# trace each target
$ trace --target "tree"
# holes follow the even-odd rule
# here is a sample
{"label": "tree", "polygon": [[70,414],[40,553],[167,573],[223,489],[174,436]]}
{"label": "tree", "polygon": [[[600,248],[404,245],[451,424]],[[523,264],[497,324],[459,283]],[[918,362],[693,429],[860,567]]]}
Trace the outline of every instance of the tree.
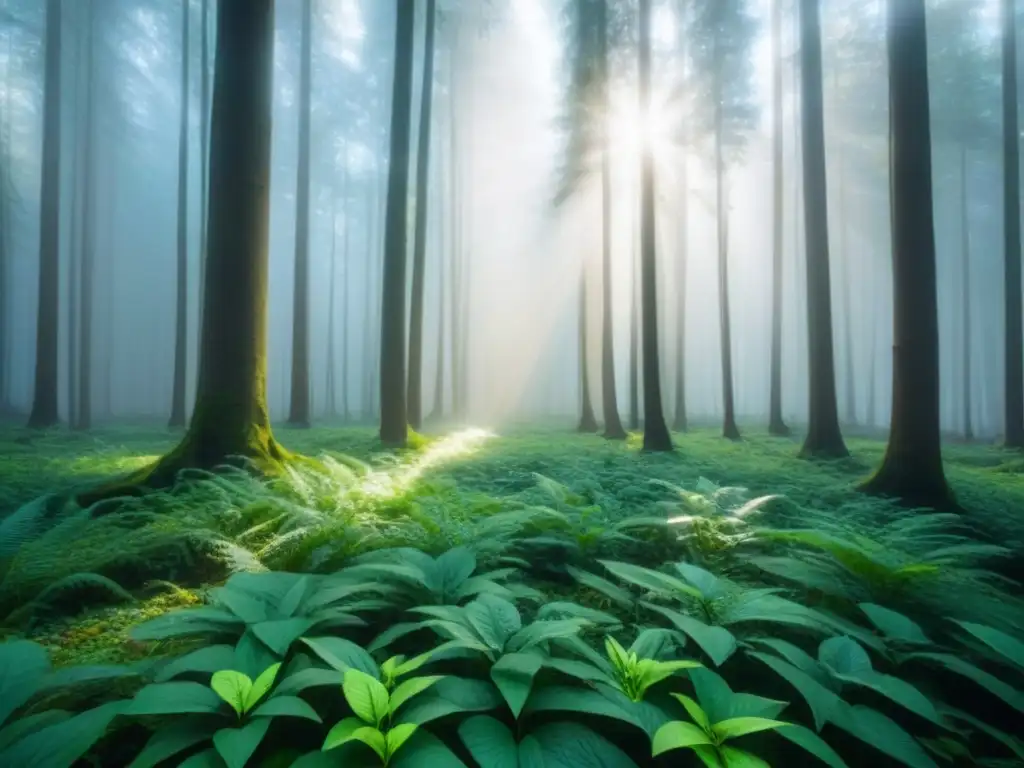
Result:
{"label": "tree", "polygon": [[[200,236],[199,275],[199,295],[203,296],[205,281],[207,230],[208,222],[209,154],[210,96],[209,91],[210,70],[209,61],[209,0],[202,0],[200,12],[201,21],[200,54],[201,77],[200,82],[200,147],[201,151],[200,216],[201,223]],[[202,307],[200,306],[198,326],[201,334],[202,322]]]}
{"label": "tree", "polygon": [[598,426],[592,403],[590,388],[589,371],[587,356],[588,345],[587,324],[587,298],[586,259],[581,270],[578,330],[581,395],[581,413],[577,431],[583,433],[597,432]]}
{"label": "tree", "polygon": [[[643,448],[649,451],[670,451],[674,448],[663,414],[660,374],[660,358],[658,340],[655,174],[652,141],[647,137],[643,143],[640,162],[641,256],[641,307],[643,375],[644,421]],[[649,119],[651,98],[651,0],[639,0],[639,72],[640,124],[645,125]]]}
{"label": "tree", "polygon": [[890,97],[890,130],[894,329],[892,403],[889,440],[880,469],[861,488],[867,492],[897,497],[916,507],[949,508],[954,506],[944,475],[941,453],[939,387],[939,341],[931,157],[931,135],[924,0],[904,0],[889,5],[887,38]]}
{"label": "tree", "polygon": [[184,427],[186,418],[186,404],[188,289],[188,142],[189,120],[189,54],[190,6],[187,2],[182,4],[180,106],[178,151],[177,210],[177,244],[176,315],[174,365],[171,415],[169,427]]}
{"label": "tree", "polygon": [[397,11],[388,176],[385,222],[383,283],[381,313],[381,344],[380,387],[381,407],[380,438],[384,444],[405,446],[408,433],[406,393],[405,306],[406,278],[407,209],[409,167],[415,7],[405,0],[397,0]]}
{"label": "tree", "polygon": [[772,37],[772,158],[773,180],[773,245],[772,268],[772,328],[770,362],[769,423],[769,433],[776,436],[788,436],[790,431],[783,418],[782,401],[782,325],[783,303],[783,198],[783,64],[782,41],[782,0],[774,0],[772,7],[771,33]]}
{"label": "tree", "polygon": [[312,0],[303,0],[302,17],[300,80],[299,88],[298,163],[296,197],[295,264],[293,298],[292,349],[289,423],[298,426],[310,426],[309,337],[309,241],[310,219],[309,201],[310,195],[310,150],[312,55]]}
{"label": "tree", "polygon": [[119,482],[79,494],[78,501],[85,506],[99,499],[122,495],[142,486],[159,487],[173,483],[179,471],[184,467],[213,468],[235,457],[249,458],[258,467],[269,471],[290,457],[273,437],[266,400],[266,369],[270,153],[273,54],[274,0],[219,0],[212,113],[207,278],[203,297],[204,311],[196,400],[190,426],[178,446],[155,463]]}
{"label": "tree", "polygon": [[1022,277],[1021,254],[1020,193],[1019,164],[1020,160],[1017,100],[1016,0],[1002,0],[1002,74],[1004,205],[1004,307],[1005,314],[1004,363],[1004,438],[1006,447],[1024,449],[1024,314],[1022,310],[1021,281]]}
{"label": "tree", "polygon": [[60,178],[61,104],[61,0],[47,0],[43,120],[43,133],[40,228],[40,253],[36,339],[36,352],[33,401],[28,423],[28,427],[39,428],[52,426],[58,422],[58,322]]}
{"label": "tree", "polygon": [[804,189],[804,223],[806,250],[809,356],[809,424],[801,455],[807,457],[840,457],[849,455],[839,428],[835,381],[827,209],[827,192],[823,108],[823,86],[819,0],[801,0],[801,48],[802,142]]}
{"label": "tree", "polygon": [[[335,356],[335,305],[336,301],[337,233],[338,224],[337,205],[337,197],[332,195],[331,238],[331,247],[329,261],[328,304],[326,367],[325,395],[326,401],[326,412],[329,419],[337,416],[337,409],[336,398],[337,386],[335,378],[336,369]],[[347,180],[347,169],[343,177]],[[347,185],[343,181],[343,187]]]}

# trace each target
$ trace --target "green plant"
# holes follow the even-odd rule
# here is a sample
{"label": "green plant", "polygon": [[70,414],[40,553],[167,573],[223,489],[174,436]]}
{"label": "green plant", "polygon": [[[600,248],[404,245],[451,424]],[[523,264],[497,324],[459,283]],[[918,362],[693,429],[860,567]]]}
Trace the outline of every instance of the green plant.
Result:
{"label": "green plant", "polygon": [[585,726],[570,722],[551,723],[536,728],[517,742],[515,735],[506,725],[489,716],[478,715],[468,719],[459,725],[459,736],[474,759],[481,768],[504,768],[513,766],[560,765],[568,766],[580,764],[580,760],[589,760],[591,765],[599,765],[605,768],[636,768],[636,764],[616,746]]}

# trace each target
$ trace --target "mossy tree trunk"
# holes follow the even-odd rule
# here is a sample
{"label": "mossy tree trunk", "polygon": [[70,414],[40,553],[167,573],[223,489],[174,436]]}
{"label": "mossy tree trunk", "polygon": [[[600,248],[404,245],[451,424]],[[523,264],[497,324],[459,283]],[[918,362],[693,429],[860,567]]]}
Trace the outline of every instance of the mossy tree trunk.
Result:
{"label": "mossy tree trunk", "polygon": [[421,429],[423,420],[423,331],[424,323],[426,248],[428,223],[431,128],[433,96],[436,13],[436,0],[427,0],[425,24],[424,51],[417,156],[413,257],[408,364],[407,403],[409,424],[415,429]]}
{"label": "mossy tree trunk", "polygon": [[896,497],[913,506],[941,509],[955,508],[943,471],[940,435],[940,387],[937,279],[932,190],[931,139],[924,0],[904,0],[889,5],[887,25],[890,102],[890,147],[894,315],[893,378],[889,442],[880,468],[861,488],[867,492]]}
{"label": "mossy tree trunk", "polygon": [[182,43],[180,78],[180,102],[178,148],[177,211],[177,238],[175,346],[171,412],[169,427],[184,427],[186,419],[187,343],[188,309],[188,147],[190,90],[189,84],[190,3],[182,3],[181,37]]}
{"label": "mossy tree trunk", "polygon": [[[640,177],[641,223],[641,270],[644,415],[643,448],[648,451],[672,451],[673,445],[664,417],[660,375],[660,359],[658,337],[655,175],[653,148],[648,140],[642,148]],[[651,0],[639,0],[639,76],[640,122],[644,125],[649,118],[651,98]]]}
{"label": "mossy tree trunk", "polygon": [[849,455],[839,427],[836,395],[829,254],[826,168],[824,135],[822,62],[819,0],[800,0],[801,41],[802,143],[804,190],[804,225],[806,248],[808,346],[809,352],[809,416],[808,431],[800,453],[805,457],[841,457]]}
{"label": "mossy tree trunk", "polygon": [[784,421],[782,401],[782,352],[784,209],[783,201],[784,179],[783,154],[783,63],[782,40],[782,0],[773,0],[771,25],[772,51],[772,158],[773,184],[773,244],[772,267],[772,316],[770,360],[769,433],[775,436],[789,436],[790,430]]}
{"label": "mossy tree trunk", "polygon": [[397,10],[388,183],[385,222],[381,333],[380,393],[381,401],[380,437],[383,444],[406,446],[408,430],[407,422],[405,324],[407,217],[415,8],[412,3],[399,0]]}
{"label": "mossy tree trunk", "polygon": [[28,421],[29,428],[44,428],[58,423],[58,333],[60,177],[61,111],[61,0],[48,0],[46,9],[42,161],[38,293],[33,403]]}
{"label": "mossy tree trunk", "polygon": [[296,195],[295,261],[293,294],[292,343],[289,425],[310,426],[309,295],[310,164],[311,88],[312,69],[311,64],[312,0],[302,0],[301,65],[300,63],[298,142],[298,165]]}
{"label": "mossy tree trunk", "polygon": [[1007,447],[1024,449],[1024,329],[1022,325],[1020,191],[1019,166],[1020,161],[1017,99],[1016,0],[1002,0],[1002,77],[1004,200],[1004,307],[1005,314],[1004,353],[1004,440]]}

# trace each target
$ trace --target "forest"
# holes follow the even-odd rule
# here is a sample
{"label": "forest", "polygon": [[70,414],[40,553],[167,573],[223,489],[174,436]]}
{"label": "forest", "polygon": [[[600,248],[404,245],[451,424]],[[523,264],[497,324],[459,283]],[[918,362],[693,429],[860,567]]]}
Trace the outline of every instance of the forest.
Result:
{"label": "forest", "polygon": [[1024,765],[1024,357],[1018,41],[1024,18],[1016,0],[0,0],[0,765],[22,768],[356,768],[1003,767]]}

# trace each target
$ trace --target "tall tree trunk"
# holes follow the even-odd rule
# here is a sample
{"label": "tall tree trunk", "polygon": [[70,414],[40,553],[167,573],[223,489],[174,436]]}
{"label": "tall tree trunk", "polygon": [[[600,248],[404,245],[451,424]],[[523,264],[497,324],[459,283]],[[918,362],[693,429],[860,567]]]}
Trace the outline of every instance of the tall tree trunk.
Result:
{"label": "tall tree trunk", "polygon": [[839,263],[841,271],[840,280],[843,298],[843,323],[846,388],[845,397],[845,418],[848,424],[853,425],[857,424],[855,365],[853,331],[853,306],[851,286],[851,256],[849,246],[849,219],[846,199],[847,186],[844,150],[840,145],[837,149],[839,156],[839,212],[841,224],[840,253]]}
{"label": "tall tree trunk", "polygon": [[79,343],[77,412],[73,427],[80,430],[88,430],[92,427],[93,337],[96,232],[95,182],[96,168],[94,130],[94,102],[97,94],[94,84],[95,8],[90,4],[83,7],[87,18],[84,25],[86,40],[84,56],[85,88],[85,111],[82,117],[84,132],[84,160],[82,212],[82,233],[80,275],[80,314],[77,320]]}
{"label": "tall tree trunk", "polygon": [[[439,206],[437,215],[438,239],[438,267],[437,271],[438,291],[438,328],[434,396],[434,402],[427,420],[433,422],[439,421],[443,417],[445,377],[444,373],[445,361],[445,333],[446,283],[448,279],[445,269],[446,242],[444,235],[444,208]],[[443,199],[444,191],[443,173],[435,175],[438,200]],[[444,142],[439,142],[439,160]]]}
{"label": "tall tree trunk", "polygon": [[801,452],[804,457],[841,457],[849,455],[839,428],[835,381],[827,210],[827,185],[824,136],[821,37],[818,0],[801,0],[801,38],[802,136],[804,191],[804,226],[807,252],[806,256],[809,356],[809,418],[808,431]]}
{"label": "tall tree trunk", "polygon": [[376,229],[374,224],[376,208],[376,168],[368,184],[367,193],[365,197],[365,250],[366,256],[364,292],[363,347],[363,391],[361,400],[364,418],[368,421],[372,421],[374,417],[372,402],[373,398],[372,394],[373,382],[372,372],[375,365],[373,339],[374,304],[375,288],[374,274],[376,270]]}
{"label": "tall tree trunk", "polygon": [[630,407],[629,428],[632,432],[640,429],[640,400],[639,367],[640,363],[639,340],[639,320],[640,310],[638,297],[640,290],[640,259],[639,210],[637,210],[631,241],[631,286],[630,309],[629,390]]}
{"label": "tall tree trunk", "polygon": [[868,426],[873,427],[877,424],[877,408],[876,404],[878,351],[877,346],[879,308],[878,291],[875,289],[870,292],[868,300],[872,303],[870,350],[870,355],[867,374],[868,380],[868,386],[866,398],[866,419]]}
{"label": "tall tree trunk", "polygon": [[[641,265],[644,421],[643,448],[648,451],[672,451],[673,445],[664,417],[661,390],[658,332],[655,171],[652,145],[649,139],[643,145],[641,156]],[[639,75],[640,122],[643,126],[649,120],[651,97],[651,0],[639,0]]]}
{"label": "tall tree trunk", "polygon": [[72,140],[70,217],[69,238],[67,250],[67,272],[65,276],[67,305],[67,366],[65,371],[67,399],[67,423],[74,427],[78,418],[78,352],[79,336],[78,332],[82,242],[81,234],[84,169],[83,162],[85,151],[81,115],[85,108],[83,96],[84,89],[83,78],[84,68],[78,67],[82,52],[81,35],[77,33],[74,48],[74,69],[75,73],[74,102],[75,118],[72,122],[74,128]]}
{"label": "tall tree trunk", "polygon": [[238,456],[250,458],[259,467],[268,468],[289,457],[273,438],[266,401],[266,369],[270,152],[273,56],[274,0],[219,0],[211,136],[209,243],[204,317],[195,411],[182,442],[158,462],[123,481],[79,495],[79,503],[87,505],[99,499],[122,494],[132,485],[165,486],[173,482],[182,467],[212,468]]}
{"label": "tall tree trunk", "polygon": [[784,421],[782,402],[782,351],[784,212],[783,200],[784,178],[783,155],[783,63],[782,40],[782,0],[773,0],[771,30],[773,48],[772,75],[772,122],[773,216],[772,302],[772,319],[770,361],[770,381],[769,434],[777,436],[789,436],[790,430]]}
{"label": "tall tree trunk", "polygon": [[[209,56],[209,0],[201,0],[201,9],[200,64],[201,68],[200,89],[200,150],[201,154],[200,215],[199,294],[204,296],[205,282],[208,209],[210,97],[209,88],[210,71]],[[201,300],[200,302],[198,324],[200,335],[203,322]]]}
{"label": "tall tree trunk", "polygon": [[0,116],[0,181],[0,417],[4,416],[11,407],[12,336],[11,287],[13,283],[12,274],[11,201],[14,191],[11,179],[10,165],[11,161],[11,144],[10,95],[12,91],[11,64],[13,48],[12,41],[13,35],[8,34],[3,76],[4,90],[2,109]]}
{"label": "tall tree trunk", "polygon": [[585,261],[581,270],[580,283],[579,322],[578,332],[581,398],[581,413],[577,431],[583,433],[597,432],[598,426],[591,398],[588,359],[587,308],[587,294],[586,265]]}
{"label": "tall tree trunk", "polygon": [[190,24],[189,3],[182,3],[182,49],[180,94],[179,141],[178,147],[177,224],[176,320],[172,403],[169,427],[184,427],[186,419],[187,344],[188,306],[188,169],[189,87],[189,52]]}
{"label": "tall tree trunk", "polygon": [[52,426],[58,422],[58,326],[60,182],[61,104],[61,0],[47,0],[43,116],[43,131],[40,227],[40,254],[33,403],[28,422],[29,427],[40,428]]}
{"label": "tall tree trunk", "polygon": [[458,29],[453,32],[452,50],[449,62],[449,143],[450,148],[449,163],[449,204],[451,235],[451,260],[450,269],[452,290],[450,301],[451,323],[452,409],[457,418],[464,417],[463,397],[460,362],[461,316],[459,300],[461,293],[463,236],[459,211],[462,188],[460,181],[458,116],[456,94],[458,83],[456,71],[456,54],[458,42]]}
{"label": "tall tree trunk", "polygon": [[970,262],[971,258],[968,183],[968,151],[965,141],[960,148],[961,266],[962,270],[961,289],[961,314],[962,354],[961,367],[962,375],[964,436],[966,440],[973,440],[971,377],[971,278]]}
{"label": "tall tree trunk", "polygon": [[[686,401],[686,337],[687,279],[689,239],[689,163],[688,151],[683,150],[680,161],[679,194],[680,202],[678,226],[677,260],[678,278],[676,310],[676,351],[675,402],[673,412],[673,431],[686,431],[688,427]],[[682,18],[678,26],[679,38],[679,50],[685,85],[689,75],[689,65],[687,45],[687,30]],[[682,144],[686,147],[688,137],[684,136]]]}
{"label": "tall tree trunk", "polygon": [[[350,294],[351,254],[351,235],[350,218],[346,216],[343,236],[342,259],[342,289],[341,372],[340,376],[341,384],[342,418],[346,424],[351,420],[351,413],[349,395],[349,368],[350,364],[349,345],[351,292]],[[348,149],[346,143],[346,164],[343,174],[343,190],[342,199],[346,210],[348,210],[349,189],[350,177],[348,169]]]}
{"label": "tall tree trunk", "polygon": [[941,452],[939,388],[940,384],[937,280],[932,191],[931,140],[924,0],[904,0],[889,5],[887,30],[890,101],[890,153],[893,244],[894,326],[892,408],[888,445],[880,469],[862,487],[865,491],[896,497],[916,507],[949,508],[954,506],[944,475]]}
{"label": "tall tree trunk", "polygon": [[412,3],[398,0],[396,30],[389,160],[389,170],[385,230],[381,333],[380,396],[381,402],[380,439],[384,444],[402,446],[406,445],[408,432],[406,395],[405,336],[405,318],[407,215],[415,7]]}
{"label": "tall tree trunk", "polygon": [[[337,388],[335,377],[336,370],[335,351],[335,314],[336,292],[337,248],[337,228],[338,224],[337,207],[337,198],[332,196],[332,233],[329,270],[327,338],[326,365],[326,414],[329,420],[337,416],[336,392]],[[341,172],[347,177],[347,168]],[[348,221],[346,221],[346,235],[348,228]]]}
{"label": "tall tree trunk", "polygon": [[431,135],[432,103],[433,99],[436,10],[436,0],[427,0],[426,10],[423,70],[417,155],[412,287],[410,307],[409,363],[407,393],[408,415],[409,424],[415,429],[421,429],[423,420],[422,385],[425,272]]}
{"label": "tall tree trunk", "polygon": [[310,426],[309,335],[309,286],[310,168],[311,70],[312,0],[303,0],[299,98],[298,163],[296,199],[295,262],[293,299],[291,378],[289,424],[300,426]]}
{"label": "tall tree trunk", "polygon": [[1019,158],[1019,141],[1017,95],[1016,0],[1002,0],[1002,75],[1004,202],[1004,282],[1005,332],[1004,399],[1005,411],[1004,438],[1006,447],[1024,448],[1024,329],[1022,317],[1022,291]]}

